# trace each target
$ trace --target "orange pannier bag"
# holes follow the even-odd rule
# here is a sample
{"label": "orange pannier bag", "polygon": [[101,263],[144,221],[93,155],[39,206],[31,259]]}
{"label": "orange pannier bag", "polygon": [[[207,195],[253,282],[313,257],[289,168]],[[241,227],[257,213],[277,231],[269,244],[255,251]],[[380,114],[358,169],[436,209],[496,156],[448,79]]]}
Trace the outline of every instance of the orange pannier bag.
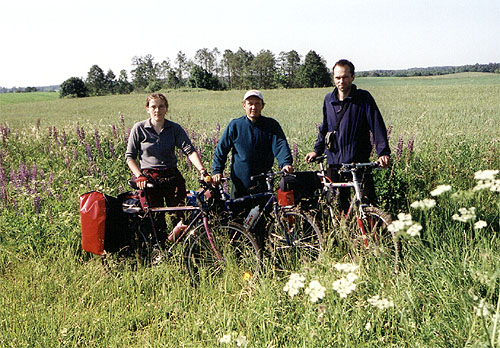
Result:
{"label": "orange pannier bag", "polygon": [[106,219],[106,198],[104,194],[96,191],[92,191],[81,195],[80,198],[80,215],[82,239],[82,248],[86,251],[98,255],[103,255],[105,243]]}

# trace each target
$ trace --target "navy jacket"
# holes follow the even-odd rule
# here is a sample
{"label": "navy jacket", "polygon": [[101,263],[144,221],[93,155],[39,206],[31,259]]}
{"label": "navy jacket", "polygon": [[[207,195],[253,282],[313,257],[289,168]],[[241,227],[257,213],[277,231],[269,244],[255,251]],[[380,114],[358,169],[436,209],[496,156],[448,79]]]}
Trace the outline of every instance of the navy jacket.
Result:
{"label": "navy jacket", "polygon": [[271,170],[274,162],[274,158],[276,158],[280,167],[287,165],[292,165],[293,161],[289,146],[283,131],[279,124],[276,120],[261,115],[254,124],[245,116],[231,120],[222,135],[215,151],[213,160],[212,169],[214,174],[222,174],[227,160],[228,153],[232,150],[231,171],[230,177],[236,192],[235,197],[247,194],[249,188],[256,184],[250,180],[251,176],[267,172]]}
{"label": "navy jacket", "polygon": [[[325,96],[323,107],[323,122],[319,128],[318,137],[313,150],[319,155],[326,153],[328,164],[337,164],[359,162],[368,162],[372,149],[372,145],[370,139],[370,130],[373,135],[373,140],[378,156],[390,155],[390,151],[385,123],[377,106],[374,99],[369,92],[352,85],[350,95],[341,102],[337,97],[337,89]],[[337,133],[337,138],[339,149],[338,153],[333,153],[326,148],[325,143],[325,135],[330,131],[334,131],[338,118],[342,103],[347,103],[347,109],[340,123]]]}

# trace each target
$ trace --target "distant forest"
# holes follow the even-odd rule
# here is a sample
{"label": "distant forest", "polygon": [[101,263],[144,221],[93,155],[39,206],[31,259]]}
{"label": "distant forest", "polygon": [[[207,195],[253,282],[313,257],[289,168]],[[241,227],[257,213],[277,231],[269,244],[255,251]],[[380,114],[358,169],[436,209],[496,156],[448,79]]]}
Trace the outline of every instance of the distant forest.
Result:
{"label": "distant forest", "polygon": [[[125,94],[133,92],[154,92],[164,88],[202,88],[212,90],[241,89],[306,88],[332,86],[331,67],[327,67],[325,59],[312,49],[303,57],[294,50],[287,52],[281,52],[277,55],[266,49],[254,54],[241,48],[235,52],[228,50],[221,52],[216,48],[212,49],[203,48],[198,50],[192,59],[187,57],[181,50],[173,61],[168,58],[158,61],[151,55],[132,57],[133,69],[129,72],[121,70],[117,77],[111,69],[106,72],[96,64],[92,66],[85,77],[70,77],[59,86],[14,88],[0,88],[0,93],[17,92],[29,92],[53,90],[59,90],[61,97],[80,97],[113,94]],[[479,72],[500,73],[500,63],[416,68],[401,70],[384,70],[356,71],[356,77],[402,77],[442,75],[463,72]]]}
{"label": "distant forest", "polygon": [[465,72],[475,72],[500,73],[500,63],[490,63],[488,64],[480,64],[457,66],[445,66],[421,68],[413,68],[401,70],[379,70],[363,71],[355,74],[358,77],[402,77],[425,76],[429,76],[442,75]]}

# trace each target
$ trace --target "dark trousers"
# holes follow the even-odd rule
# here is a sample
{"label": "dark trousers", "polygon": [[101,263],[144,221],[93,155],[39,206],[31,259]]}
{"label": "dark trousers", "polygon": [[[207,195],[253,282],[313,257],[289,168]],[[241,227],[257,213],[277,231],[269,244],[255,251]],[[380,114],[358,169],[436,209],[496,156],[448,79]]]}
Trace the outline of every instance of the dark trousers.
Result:
{"label": "dark trousers", "polygon": [[[162,207],[166,206],[171,207],[185,205],[186,191],[185,180],[180,172],[176,169],[157,170],[155,169],[145,169],[144,171],[146,175],[150,177],[154,183],[154,187],[145,189],[149,201],[150,207]],[[155,213],[154,218],[158,241],[162,243],[167,239],[168,232],[166,230],[165,213]],[[173,227],[184,217],[183,212],[179,212],[171,219]]]}
{"label": "dark trousers", "polygon": [[[371,172],[367,172],[363,174],[361,172],[358,177],[360,181],[362,188],[361,195],[362,193],[362,202],[368,204],[376,204],[377,198],[376,199],[375,187],[373,178],[373,174]],[[344,214],[348,212],[350,205],[351,200],[351,196],[354,191],[352,188],[337,188],[338,192],[337,201],[340,211]],[[336,168],[327,168],[327,176],[334,182],[344,182],[351,181],[352,177],[351,173],[344,173],[340,174]]]}

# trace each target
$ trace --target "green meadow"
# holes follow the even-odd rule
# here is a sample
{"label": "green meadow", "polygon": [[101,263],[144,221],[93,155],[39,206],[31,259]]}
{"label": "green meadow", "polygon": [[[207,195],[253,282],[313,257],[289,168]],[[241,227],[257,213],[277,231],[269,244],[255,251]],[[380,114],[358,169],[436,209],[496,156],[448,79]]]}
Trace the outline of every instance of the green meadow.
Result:
{"label": "green meadow", "polygon": [[[375,174],[380,205],[396,219],[403,212],[422,227],[417,237],[401,232],[399,236],[403,251],[399,272],[357,249],[342,232],[329,226],[326,250],[317,261],[298,271],[303,280],[294,297],[284,290],[292,275],[266,266],[258,279],[235,281],[231,273],[193,285],[180,260],[180,250],[158,266],[124,270],[119,274],[108,274],[97,256],[81,251],[79,195],[94,189],[113,196],[128,189],[129,172],[124,160],[127,133],[134,123],[145,118],[145,93],[75,99],[44,98],[43,92],[0,96],[0,347],[500,347],[500,173],[500,75],[466,73],[446,76],[413,78],[358,78],[354,83],[372,93],[390,130],[392,166]],[[183,125],[201,153],[205,166],[210,166],[214,147],[229,119],[245,114],[240,104],[244,91],[185,90],[164,90],[170,105],[167,117]],[[286,132],[298,170],[316,170],[302,159],[312,149],[322,117],[323,96],[331,89],[263,90],[266,104],[262,114],[276,118]],[[338,280],[347,277],[340,264],[355,264],[353,289],[343,298],[337,290]],[[181,157],[178,163],[190,189],[197,189],[196,174]],[[311,281],[318,281],[325,290],[317,299],[310,297]],[[434,207],[420,210],[414,202],[433,198]],[[439,185],[448,185],[449,190],[436,196],[430,194]]]}

